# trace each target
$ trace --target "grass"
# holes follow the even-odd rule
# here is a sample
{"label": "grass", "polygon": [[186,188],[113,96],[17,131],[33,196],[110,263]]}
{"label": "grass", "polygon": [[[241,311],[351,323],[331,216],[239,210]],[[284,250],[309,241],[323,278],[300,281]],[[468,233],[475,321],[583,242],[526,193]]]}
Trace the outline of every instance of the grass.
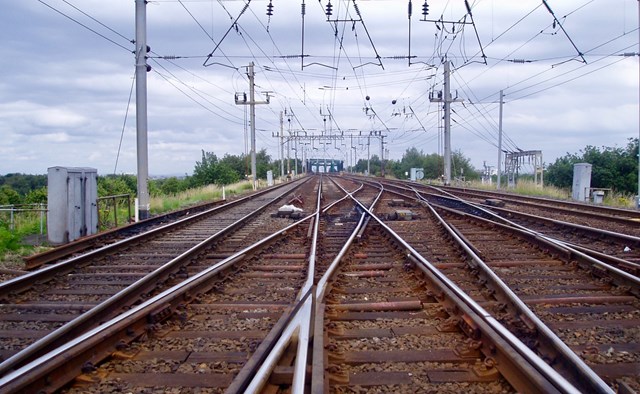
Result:
{"label": "grass", "polygon": [[[514,189],[504,188],[500,191],[530,196],[550,198],[564,200],[571,200],[571,191],[567,189],[558,188],[554,186],[546,185],[543,187],[538,186],[532,181],[520,180]],[[635,207],[635,196],[621,193],[612,193],[610,192],[605,195],[603,205],[614,207],[631,209]],[[467,186],[471,188],[494,191],[497,189],[494,183],[493,185],[483,184],[478,181],[472,181]]]}
{"label": "grass", "polygon": [[[503,192],[508,192],[516,194],[531,196],[552,198],[566,200],[570,198],[571,194],[569,190],[555,187],[555,186],[546,185],[543,187],[538,186],[532,181],[524,181],[520,180],[517,184],[515,188],[507,188],[504,185],[501,190]],[[483,184],[479,181],[472,181],[469,187],[480,189],[494,191],[496,190],[496,184]]]}
{"label": "grass", "polygon": [[[38,217],[33,218],[21,215],[16,222],[16,229],[11,231],[6,223],[0,217],[0,268],[6,268],[19,269],[22,265],[22,257],[45,250],[47,247],[30,245],[29,239],[40,233],[40,221]],[[158,214],[176,210],[201,203],[222,199],[222,187],[210,185],[208,186],[189,190],[173,195],[151,197],[150,203],[151,214]],[[252,190],[251,184],[248,180],[225,186],[225,194],[226,198]],[[114,225],[113,205],[101,206],[101,225],[99,231],[104,230]],[[126,225],[129,211],[125,200],[117,202],[118,226]],[[44,227],[46,232],[46,223]],[[134,209],[132,206],[132,214]]]}
{"label": "grass", "polygon": [[[173,195],[165,196],[155,196],[150,199],[150,208],[151,214],[158,214],[172,211],[202,203],[209,201],[218,200],[222,198],[222,187],[215,185],[207,185],[209,186],[191,189]],[[235,184],[225,186],[225,198],[235,195],[240,194],[246,191],[253,190],[250,181],[243,181]]]}
{"label": "grass", "polygon": [[31,245],[25,242],[26,238],[40,232],[38,221],[28,226],[23,226],[15,230],[10,230],[5,226],[0,226],[0,267],[7,268],[16,268],[14,267],[6,267],[5,261],[21,260],[21,256],[27,256],[42,250],[42,248],[37,246]]}

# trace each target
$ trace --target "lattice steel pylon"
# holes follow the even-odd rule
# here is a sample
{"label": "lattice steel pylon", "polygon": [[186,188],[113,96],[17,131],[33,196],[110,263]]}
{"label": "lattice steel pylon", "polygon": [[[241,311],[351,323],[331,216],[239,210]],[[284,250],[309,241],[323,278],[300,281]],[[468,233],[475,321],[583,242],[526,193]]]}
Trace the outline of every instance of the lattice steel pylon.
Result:
{"label": "lattice steel pylon", "polygon": [[515,188],[521,167],[525,165],[529,165],[533,166],[534,172],[534,184],[539,187],[544,187],[543,172],[542,151],[538,150],[533,150],[531,151],[505,152],[505,172],[507,176],[509,188]]}

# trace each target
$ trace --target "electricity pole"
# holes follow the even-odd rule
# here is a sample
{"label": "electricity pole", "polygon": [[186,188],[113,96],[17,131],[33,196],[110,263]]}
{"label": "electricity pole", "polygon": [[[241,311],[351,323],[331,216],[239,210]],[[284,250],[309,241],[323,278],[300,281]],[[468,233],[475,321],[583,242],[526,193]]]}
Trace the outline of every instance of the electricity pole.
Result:
{"label": "electricity pole", "polygon": [[[255,87],[254,80],[255,76],[254,71],[254,64],[252,61],[248,66],[247,76],[248,74],[250,88],[249,101],[246,100],[246,94],[241,94],[236,93],[235,99],[236,105],[249,105],[250,107],[251,140],[251,163],[252,181],[253,189],[256,190],[257,188],[256,155],[256,146],[255,123],[255,104],[269,104],[269,96],[267,92],[267,100],[258,102],[255,101]],[[242,96],[243,100],[239,100]]]}
{"label": "electricity pole", "polygon": [[452,154],[451,149],[451,129],[450,108],[451,102],[461,102],[461,99],[452,99],[450,91],[450,61],[446,60],[444,63],[444,90],[443,94],[439,94],[438,97],[430,97],[431,102],[444,102],[444,177],[445,177],[444,181],[445,185],[449,185],[451,182],[451,158]]}
{"label": "electricity pole", "polygon": [[136,36],[135,69],[136,67],[136,112],[137,144],[137,184],[138,206],[138,219],[143,220],[149,217],[150,202],[148,188],[148,149],[147,126],[147,76],[148,68],[146,61],[148,49],[146,39],[146,0],[135,0]]}
{"label": "electricity pole", "polygon": [[384,135],[380,134],[380,144],[381,154],[380,158],[381,162],[381,177],[384,178],[385,176],[385,172],[384,153]]}
{"label": "electricity pole", "polygon": [[371,176],[370,169],[370,134],[367,138],[367,176]]}
{"label": "electricity pole", "polygon": [[284,173],[284,144],[283,135],[284,129],[283,131],[284,126],[283,111],[281,111],[280,114],[280,147],[279,151],[281,160],[280,161],[281,175],[281,179],[283,182],[285,178]]}
{"label": "electricity pole", "polygon": [[503,122],[503,90],[501,90],[500,93],[499,119],[499,128],[498,151],[497,174],[497,190],[500,190],[501,186],[501,171],[502,149],[502,136],[503,128],[502,130]]}

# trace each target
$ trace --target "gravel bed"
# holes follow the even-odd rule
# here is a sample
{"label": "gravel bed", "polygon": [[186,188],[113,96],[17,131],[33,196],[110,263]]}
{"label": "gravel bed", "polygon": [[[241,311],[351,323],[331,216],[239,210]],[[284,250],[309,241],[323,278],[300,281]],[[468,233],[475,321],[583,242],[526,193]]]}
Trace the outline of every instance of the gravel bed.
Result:
{"label": "gravel bed", "polygon": [[376,293],[354,294],[336,294],[333,298],[334,300],[342,302],[360,302],[364,303],[371,302],[384,302],[389,301],[390,298],[413,297],[417,296],[415,292],[394,292],[387,293],[383,292]]}
{"label": "gravel bed", "polygon": [[465,370],[469,368],[468,364],[433,363],[425,362],[412,363],[374,364],[363,364],[355,366],[342,367],[342,371],[347,373],[392,371],[413,373],[411,385],[365,386],[355,386],[351,387],[339,386],[332,387],[331,393],[415,393],[419,392],[428,393],[469,393],[492,394],[513,393],[516,391],[502,377],[493,382],[480,383],[468,382],[430,383],[424,371],[436,369]]}
{"label": "gravel bed", "polygon": [[[276,322],[267,317],[263,318],[254,318],[248,319],[238,318],[236,314],[232,314],[224,319],[210,319],[205,314],[204,319],[189,319],[185,324],[181,325],[181,329],[186,331],[193,330],[204,330],[227,331],[260,330],[269,330]],[[173,323],[177,325],[179,323]]]}
{"label": "gravel bed", "polygon": [[419,335],[406,335],[394,337],[387,337],[377,338],[379,337],[344,340],[333,341],[341,350],[348,351],[391,351],[414,350],[425,350],[452,349],[457,345],[464,342],[466,338],[463,334],[453,335],[450,333],[445,333],[438,335],[421,336]]}

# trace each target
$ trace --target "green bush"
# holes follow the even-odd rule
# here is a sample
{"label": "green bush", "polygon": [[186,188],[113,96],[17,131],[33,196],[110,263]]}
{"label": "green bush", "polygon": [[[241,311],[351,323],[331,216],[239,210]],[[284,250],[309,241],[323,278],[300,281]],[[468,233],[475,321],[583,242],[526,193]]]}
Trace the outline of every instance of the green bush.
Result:
{"label": "green bush", "polygon": [[0,256],[4,256],[5,253],[9,251],[18,251],[21,247],[21,242],[22,236],[19,232],[10,230],[4,227],[0,227]]}

